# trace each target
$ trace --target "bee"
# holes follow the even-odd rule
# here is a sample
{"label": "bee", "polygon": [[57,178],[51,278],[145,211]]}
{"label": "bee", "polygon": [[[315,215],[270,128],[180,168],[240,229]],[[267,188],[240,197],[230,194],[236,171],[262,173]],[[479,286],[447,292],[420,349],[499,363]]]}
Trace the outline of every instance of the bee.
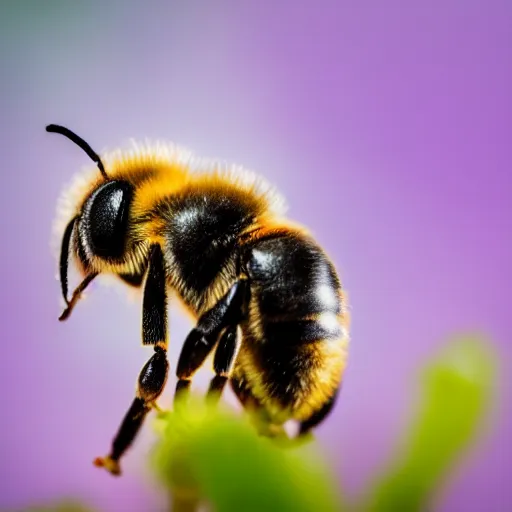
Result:
{"label": "bee", "polygon": [[[87,286],[100,274],[113,274],[128,285],[142,290],[142,344],[153,347],[153,353],[140,372],[134,398],[121,423],[107,456],[95,458],[94,464],[116,475],[121,474],[120,461],[135,439],[150,411],[158,408],[157,401],[164,389],[168,375],[168,302],[172,292],[193,316],[195,324],[184,341],[176,368],[177,383],[175,397],[188,395],[194,374],[212,354],[214,375],[206,395],[215,403],[228,382],[244,408],[259,418],[259,430],[264,435],[276,435],[290,419],[298,425],[298,436],[305,435],[322,422],[334,406],[346,366],[349,342],[349,318],[346,295],[335,267],[325,252],[306,229],[287,220],[281,196],[260,177],[241,168],[196,157],[184,149],[170,144],[136,145],[132,151],[106,154],[102,158],[81,138],[66,128],[51,124],[45,130],[65,136],[79,146],[96,163],[97,169],[81,188],[63,227],[59,267],[61,288],[66,306],[59,320],[67,319]],[[83,279],[68,298],[68,267],[71,256]]]}

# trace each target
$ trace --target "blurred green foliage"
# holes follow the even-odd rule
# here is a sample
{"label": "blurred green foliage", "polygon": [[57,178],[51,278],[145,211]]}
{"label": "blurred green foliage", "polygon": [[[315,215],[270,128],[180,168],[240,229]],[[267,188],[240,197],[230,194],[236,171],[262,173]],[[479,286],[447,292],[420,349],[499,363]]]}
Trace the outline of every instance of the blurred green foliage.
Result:
{"label": "blurred green foliage", "polygon": [[[369,488],[359,503],[349,505],[345,502],[329,468],[320,458],[317,444],[282,443],[257,435],[247,418],[236,415],[222,407],[213,408],[201,401],[195,401],[172,412],[161,414],[156,422],[159,438],[150,461],[152,469],[171,497],[173,512],[196,511],[198,503],[207,502],[215,512],[254,511],[332,512],[353,509],[367,512],[416,511],[432,508],[432,502],[449,472],[475,439],[493,397],[498,363],[489,344],[477,337],[465,337],[449,342],[438,357],[427,364],[422,372],[415,419],[397,450],[396,457]],[[76,504],[63,505],[59,508],[30,509],[33,512],[86,512]]]}
{"label": "blurred green foliage", "polygon": [[208,407],[204,402],[198,401],[185,408],[181,407],[161,419],[161,438],[155,450],[154,465],[161,479],[175,495],[182,496],[181,503],[191,502],[196,498],[205,498],[214,506],[214,510],[229,512],[242,510],[249,512],[263,511],[302,512],[316,511],[337,512],[340,508],[335,483],[326,468],[308,446],[298,446],[293,450],[288,450],[278,443],[256,434],[253,426],[247,421],[221,408]]}
{"label": "blurred green foliage", "polygon": [[421,376],[421,386],[418,411],[412,425],[388,470],[384,472],[374,490],[369,494],[363,510],[372,512],[411,511],[422,510],[427,506],[431,509],[430,499],[435,498],[435,491],[441,487],[449,471],[456,463],[460,455],[475,439],[479,428],[483,426],[482,420],[491,405],[497,367],[495,356],[489,345],[476,337],[466,337],[453,340],[434,361],[427,364]]}

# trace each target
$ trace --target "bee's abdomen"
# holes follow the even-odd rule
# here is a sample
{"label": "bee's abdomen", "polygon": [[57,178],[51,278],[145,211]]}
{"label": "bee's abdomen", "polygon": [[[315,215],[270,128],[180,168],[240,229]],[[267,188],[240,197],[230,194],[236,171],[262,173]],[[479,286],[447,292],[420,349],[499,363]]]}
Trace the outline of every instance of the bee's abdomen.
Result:
{"label": "bee's abdomen", "polygon": [[265,343],[274,344],[288,344],[292,345],[315,342],[322,340],[336,340],[342,335],[342,330],[337,317],[329,313],[320,315],[314,319],[296,319],[272,321],[272,319],[262,319],[263,328],[262,332]]}
{"label": "bee's abdomen", "polygon": [[247,264],[247,269],[251,284],[253,308],[257,308],[265,341],[271,343],[278,340],[282,344],[306,343],[323,339],[338,339],[341,333],[338,317],[342,312],[343,306],[340,294],[340,282],[331,263],[320,248],[313,241],[301,236],[290,233],[290,235],[258,241],[251,249]]}
{"label": "bee's abdomen", "polygon": [[250,248],[246,263],[246,270],[251,283],[251,295],[245,333],[248,341],[240,353],[237,376],[243,380],[257,399],[274,415],[283,410],[292,410],[292,415],[297,419],[307,419],[333,396],[340,383],[345,362],[348,338],[346,309],[340,281],[332,264],[319,246],[309,237],[291,231],[271,238],[257,240]]}

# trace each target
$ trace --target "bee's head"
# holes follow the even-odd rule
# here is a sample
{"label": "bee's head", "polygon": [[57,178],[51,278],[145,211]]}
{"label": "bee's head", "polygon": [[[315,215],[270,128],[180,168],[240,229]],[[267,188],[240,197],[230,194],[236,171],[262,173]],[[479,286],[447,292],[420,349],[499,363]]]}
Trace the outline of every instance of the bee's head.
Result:
{"label": "bee's head", "polygon": [[73,235],[78,255],[84,268],[87,268],[92,260],[98,258],[110,263],[117,263],[122,262],[126,249],[129,209],[133,195],[133,186],[126,181],[110,179],[100,158],[85,141],[66,128],[55,125],[48,125],[46,130],[64,135],[82,148],[97,165],[105,181],[98,186],[85,201],[79,214],[68,223],[63,236],[61,248],[60,267],[61,286],[65,301],[68,302],[67,295],[68,288],[67,279],[68,258],[71,241]]}

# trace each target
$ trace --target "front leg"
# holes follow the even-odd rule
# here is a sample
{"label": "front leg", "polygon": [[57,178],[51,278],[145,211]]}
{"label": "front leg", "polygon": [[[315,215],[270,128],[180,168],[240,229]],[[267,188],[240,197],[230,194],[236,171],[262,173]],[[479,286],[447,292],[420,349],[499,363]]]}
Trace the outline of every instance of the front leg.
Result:
{"label": "front leg", "polygon": [[166,280],[162,251],[159,245],[154,245],[150,254],[149,268],[144,291],[142,329],[142,340],[144,345],[150,345],[154,346],[155,353],[146,364],[139,375],[136,396],[126,414],[114,439],[110,454],[103,458],[99,457],[94,460],[95,466],[104,467],[113,474],[118,476],[121,472],[119,462],[121,458],[133,442],[141,427],[149,411],[156,406],[155,402],[162,392],[166,382],[168,373],[168,362],[167,357],[168,335]]}

